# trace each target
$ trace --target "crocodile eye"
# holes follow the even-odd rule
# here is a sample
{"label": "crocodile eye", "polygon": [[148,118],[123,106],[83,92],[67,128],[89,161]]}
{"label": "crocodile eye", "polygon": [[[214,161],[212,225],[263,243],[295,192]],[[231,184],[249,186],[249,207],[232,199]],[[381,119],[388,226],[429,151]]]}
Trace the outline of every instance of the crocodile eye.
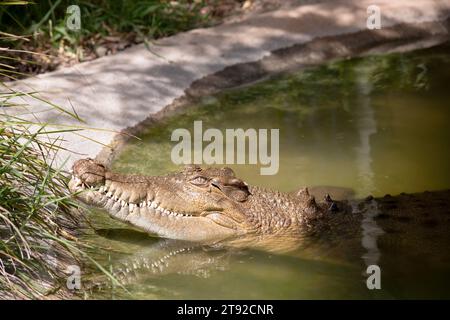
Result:
{"label": "crocodile eye", "polygon": [[198,176],[190,180],[190,184],[191,183],[195,185],[200,186],[207,184],[209,181],[209,179],[205,177],[201,176]]}

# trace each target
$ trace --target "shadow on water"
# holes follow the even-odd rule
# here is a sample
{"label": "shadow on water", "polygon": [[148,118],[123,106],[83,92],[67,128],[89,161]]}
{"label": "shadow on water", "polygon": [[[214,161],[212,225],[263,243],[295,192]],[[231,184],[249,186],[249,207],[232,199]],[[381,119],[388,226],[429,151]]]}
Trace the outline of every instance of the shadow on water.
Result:
{"label": "shadow on water", "polygon": [[[238,175],[249,183],[289,192],[303,186],[338,186],[353,190],[357,199],[371,194],[379,198],[387,193],[397,195],[394,202],[389,196],[365,205],[364,211],[355,203],[354,211],[361,211],[360,219],[355,223],[339,223],[333,233],[324,233],[314,239],[301,239],[301,246],[288,252],[278,253],[265,250],[223,245],[200,245],[154,238],[109,220],[102,211],[92,214],[98,232],[90,237],[93,242],[114,249],[104,264],[117,269],[133,298],[413,298],[450,297],[447,288],[450,283],[449,230],[448,192],[425,194],[424,190],[441,190],[450,188],[450,153],[448,147],[450,132],[448,128],[450,93],[447,88],[449,81],[450,51],[447,45],[410,53],[394,54],[346,60],[290,74],[204,98],[181,114],[147,130],[140,141],[135,141],[126,146],[113,165],[114,170],[128,173],[161,174],[178,169],[169,159],[173,143],[169,138],[175,128],[193,129],[193,120],[203,120],[203,128],[280,128],[280,170],[275,176],[260,176],[258,165],[231,165]],[[368,290],[366,286],[366,266],[375,263],[380,266],[382,274],[382,290]],[[130,297],[110,289],[99,291],[109,297]],[[411,198],[401,192],[422,193]]]}

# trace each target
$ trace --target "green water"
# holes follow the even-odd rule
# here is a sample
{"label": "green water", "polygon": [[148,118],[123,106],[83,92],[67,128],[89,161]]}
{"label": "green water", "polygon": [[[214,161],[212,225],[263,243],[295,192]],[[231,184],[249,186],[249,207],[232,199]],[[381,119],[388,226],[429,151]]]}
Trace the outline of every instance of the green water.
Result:
{"label": "green water", "polygon": [[[172,131],[177,128],[185,128],[192,131],[194,120],[203,120],[203,129],[216,128],[223,131],[228,128],[280,129],[280,143],[279,170],[276,175],[260,176],[261,165],[230,165],[240,177],[250,183],[284,191],[291,191],[303,186],[339,186],[352,188],[357,196],[409,193],[450,188],[450,131],[448,124],[450,117],[450,45],[441,46],[414,52],[345,60],[281,76],[262,82],[207,97],[157,126],[150,128],[141,136],[142,140],[131,142],[121,153],[112,168],[120,172],[156,175],[179,169],[170,160],[171,149],[176,143],[170,140]],[[380,266],[383,272],[383,290],[368,290],[366,286],[365,264],[362,258],[366,249],[362,248],[360,239],[354,239],[355,247],[344,262],[325,261],[326,254],[318,252],[316,258],[303,259],[301,254],[278,255],[249,250],[237,252],[219,252],[198,248],[176,258],[180,260],[168,263],[158,275],[140,270],[136,280],[127,285],[131,298],[162,298],[380,298],[449,297],[448,286],[450,282],[447,260],[424,269],[408,259],[408,255],[401,259],[388,252],[381,252]],[[161,241],[133,231],[127,232],[124,225],[110,220],[101,211],[93,215],[96,225],[103,228],[103,233],[93,237],[93,241],[123,252],[104,265],[110,266],[137,255],[156,259],[173,248]],[[382,268],[403,263],[409,272],[391,272]]]}
{"label": "green water", "polygon": [[379,195],[442,189],[450,187],[450,154],[448,146],[450,135],[448,124],[450,113],[449,102],[450,60],[447,47],[410,54],[366,58],[343,61],[297,73],[204,99],[197,105],[145,133],[140,141],[135,141],[128,146],[114,164],[114,169],[127,173],[160,174],[179,168],[170,161],[170,152],[175,143],[170,140],[172,131],[177,128],[186,128],[192,132],[194,120],[203,120],[203,129],[217,128],[223,131],[227,128],[280,128],[280,161],[278,174],[271,176],[260,176],[260,165],[231,165],[238,175],[253,184],[262,185],[285,191],[294,190],[300,186],[329,185],[352,187],[361,197],[370,194]]}

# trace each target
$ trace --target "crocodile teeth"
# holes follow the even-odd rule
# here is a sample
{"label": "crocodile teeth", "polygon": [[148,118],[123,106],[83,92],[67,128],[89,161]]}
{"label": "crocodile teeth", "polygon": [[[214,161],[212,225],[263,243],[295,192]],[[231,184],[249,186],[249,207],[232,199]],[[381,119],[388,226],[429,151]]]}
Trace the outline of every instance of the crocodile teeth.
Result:
{"label": "crocodile teeth", "polygon": [[111,192],[106,193],[107,189],[106,187],[101,187],[98,191],[103,191],[104,195],[102,197],[106,200],[110,201],[112,205],[116,204],[122,207],[129,207],[128,212],[132,212],[134,210],[138,208],[142,208],[147,207],[154,209],[154,212],[159,214],[165,216],[172,218],[183,217],[192,217],[192,215],[187,213],[178,213],[161,207],[157,201],[149,201],[151,200],[145,201],[145,200],[139,203],[129,203],[124,200],[122,200]]}

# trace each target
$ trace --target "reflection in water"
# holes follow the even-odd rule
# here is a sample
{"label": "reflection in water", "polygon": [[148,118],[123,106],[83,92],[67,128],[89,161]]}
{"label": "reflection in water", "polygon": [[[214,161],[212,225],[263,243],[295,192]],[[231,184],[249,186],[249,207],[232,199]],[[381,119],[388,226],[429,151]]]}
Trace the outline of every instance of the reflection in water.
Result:
{"label": "reflection in water", "polygon": [[[162,239],[149,239],[141,241],[138,249],[127,254],[114,256],[108,268],[112,273],[127,289],[129,293],[113,287],[106,277],[102,276],[89,280],[90,294],[96,297],[111,298],[175,298],[179,297],[198,298],[243,298],[247,297],[258,298],[267,297],[277,298],[289,297],[293,292],[300,297],[308,297],[303,292],[305,288],[315,284],[321,286],[324,281],[337,288],[329,297],[336,297],[347,290],[353,290],[355,297],[365,295],[360,281],[342,282],[346,277],[356,278],[360,269],[347,264],[335,261],[316,261],[310,257],[314,249],[305,244],[306,252],[294,250],[300,243],[298,238],[285,239],[283,253],[278,252],[280,240],[273,236],[271,239],[244,239],[207,245],[196,244],[183,241]],[[285,286],[291,282],[293,276],[296,280],[295,285],[289,288]],[[201,291],[191,288],[201,284]],[[265,271],[257,266],[264,266],[270,270]],[[247,246],[252,245],[260,249],[254,250]],[[319,292],[315,293],[310,293],[320,298]],[[292,292],[286,296],[282,291]],[[289,251],[289,241],[292,246]]]}
{"label": "reflection in water", "polygon": [[379,249],[377,245],[377,238],[385,232],[379,227],[374,218],[379,215],[380,211],[379,211],[377,202],[373,199],[367,207],[366,206],[366,210],[362,213],[364,218],[361,222],[362,234],[361,245],[367,250],[362,257],[366,265],[366,266],[379,264],[379,259],[381,254]]}
{"label": "reflection in water", "polygon": [[[163,174],[179,168],[169,161],[172,144],[169,137],[175,128],[192,128],[194,120],[202,120],[205,128],[280,129],[280,170],[276,176],[260,176],[259,166],[241,165],[232,166],[238,175],[249,183],[283,191],[293,191],[302,186],[339,186],[354,190],[356,199],[371,194],[379,198],[388,193],[393,195],[449,188],[450,174],[449,129],[448,125],[450,93],[448,89],[450,61],[449,46],[444,46],[411,53],[347,60],[288,75],[203,99],[181,114],[148,129],[141,138],[127,146],[113,165],[113,169],[124,173]],[[449,227],[448,194],[436,196],[431,207],[428,202],[435,193],[422,193],[423,202],[405,194],[400,204],[393,198],[367,202],[363,208],[355,201],[353,211],[363,213],[357,221],[346,216],[337,219],[332,231],[323,232],[314,239],[300,239],[301,246],[289,252],[276,253],[260,248],[235,248],[219,246],[201,246],[180,251],[183,244],[128,234],[109,236],[102,234],[92,235],[92,242],[113,249],[111,264],[136,276],[136,281],[129,281],[127,288],[133,298],[248,298],[309,298],[373,298],[361,276],[368,264],[378,264],[382,270],[383,288],[376,297],[415,298],[448,297],[450,281]],[[92,214],[95,225],[111,231],[125,226],[107,219],[103,211]],[[126,261],[138,258],[140,264],[124,266]],[[110,267],[109,258],[104,258],[105,266]]]}
{"label": "reflection in water", "polygon": [[[360,145],[355,148],[356,152],[356,162],[358,174],[360,181],[360,187],[361,193],[368,195],[373,194],[375,190],[374,181],[374,173],[372,169],[371,145],[370,142],[371,136],[377,132],[377,126],[371,101],[372,85],[368,76],[374,72],[367,69],[359,72],[357,68],[355,77],[356,81],[357,101],[358,107],[355,111],[357,120],[357,128],[360,140]],[[377,67],[374,64],[372,68]]]}
{"label": "reflection in water", "polygon": [[[360,146],[356,146],[356,161],[358,173],[361,182],[360,189],[363,194],[372,194],[375,192],[374,179],[374,173],[372,169],[371,144],[371,136],[377,132],[376,122],[371,102],[371,97],[372,85],[368,75],[373,74],[373,70],[364,70],[364,72],[356,72],[356,82],[359,108],[357,109],[358,117],[357,127],[360,139]],[[377,245],[377,237],[383,234],[383,230],[379,227],[374,219],[379,213],[377,202],[373,199],[367,207],[367,210],[362,213],[364,217],[361,223],[362,233],[361,245],[368,251],[361,257],[367,266],[379,264],[380,252]],[[376,68],[376,64],[369,66],[365,68]]]}

